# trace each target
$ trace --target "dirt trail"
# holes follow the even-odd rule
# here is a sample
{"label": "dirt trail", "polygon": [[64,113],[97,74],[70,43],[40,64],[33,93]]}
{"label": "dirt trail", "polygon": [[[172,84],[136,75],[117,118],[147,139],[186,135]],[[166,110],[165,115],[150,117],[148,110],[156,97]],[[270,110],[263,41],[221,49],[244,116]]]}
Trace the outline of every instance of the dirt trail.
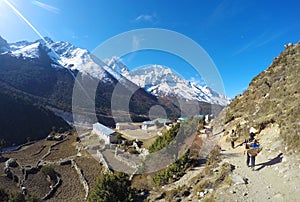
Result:
{"label": "dirt trail", "polygon": [[230,148],[230,142],[225,142],[225,137],[220,138],[220,144],[222,148],[223,161],[231,164],[235,166],[235,170],[233,172],[232,177],[234,185],[221,189],[216,193],[217,201],[289,201],[300,201],[300,185],[299,168],[291,167],[289,163],[284,161],[284,155],[279,153],[265,151],[263,150],[256,158],[256,165],[254,171],[246,165],[246,156],[243,154],[244,146],[240,146],[233,149]]}

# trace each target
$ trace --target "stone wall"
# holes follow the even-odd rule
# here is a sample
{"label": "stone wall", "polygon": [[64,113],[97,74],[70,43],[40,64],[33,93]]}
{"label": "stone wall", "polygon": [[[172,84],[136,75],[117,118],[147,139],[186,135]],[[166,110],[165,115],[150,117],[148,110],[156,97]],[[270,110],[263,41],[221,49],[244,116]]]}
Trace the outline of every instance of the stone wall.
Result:
{"label": "stone wall", "polygon": [[105,168],[106,172],[110,172],[111,174],[111,171],[109,167],[107,162],[102,154],[98,149],[97,152],[97,156],[99,159],[99,163]]}
{"label": "stone wall", "polygon": [[87,181],[84,176],[81,168],[79,168],[79,167],[74,160],[71,160],[72,165],[76,171],[79,177],[79,179],[84,188],[85,192],[85,200],[87,200],[89,192],[89,187]]}

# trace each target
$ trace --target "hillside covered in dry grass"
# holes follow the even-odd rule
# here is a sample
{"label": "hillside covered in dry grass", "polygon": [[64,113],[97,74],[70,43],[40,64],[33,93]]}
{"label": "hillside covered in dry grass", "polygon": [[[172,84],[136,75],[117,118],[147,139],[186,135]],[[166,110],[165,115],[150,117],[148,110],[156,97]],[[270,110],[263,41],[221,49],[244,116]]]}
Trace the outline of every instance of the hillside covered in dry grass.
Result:
{"label": "hillside covered in dry grass", "polygon": [[299,78],[300,72],[300,44],[285,44],[285,49],[279,56],[275,58],[271,65],[264,71],[254,78],[249,85],[248,89],[243,94],[236,96],[234,100],[223,110],[219,117],[215,120],[214,124],[217,130],[221,130],[225,129],[225,134],[235,128],[241,140],[247,136],[249,132],[249,128],[253,127],[258,130],[258,134],[264,129],[271,125],[277,125],[280,131],[279,137],[273,139],[272,142],[281,141],[280,148],[293,153],[299,151],[300,137],[300,93],[300,82]]}

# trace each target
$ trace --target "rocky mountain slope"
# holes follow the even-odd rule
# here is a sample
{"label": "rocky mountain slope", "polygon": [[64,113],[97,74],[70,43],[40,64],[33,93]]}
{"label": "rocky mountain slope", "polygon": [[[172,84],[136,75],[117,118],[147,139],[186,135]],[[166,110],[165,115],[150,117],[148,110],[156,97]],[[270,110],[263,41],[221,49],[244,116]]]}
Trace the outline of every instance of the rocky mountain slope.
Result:
{"label": "rocky mountain slope", "polygon": [[[111,114],[111,104],[112,94],[118,82],[115,77],[99,65],[88,51],[76,47],[66,42],[54,42],[48,38],[44,40],[38,40],[34,42],[23,41],[15,43],[9,44],[3,39],[1,40],[0,67],[0,80],[9,88],[6,88],[15,92],[24,92],[32,102],[69,112],[72,110],[72,96],[75,76],[78,76],[77,81],[91,83],[97,82],[96,96],[91,94],[91,97],[95,97],[96,112],[100,121],[108,126],[114,124]],[[158,99],[124,78],[124,82],[119,85],[123,93],[133,94],[130,101],[130,112],[133,118],[142,120],[147,119],[147,114],[151,106],[160,104]],[[177,111],[175,106],[166,107],[167,111],[176,116]],[[129,86],[135,86],[135,92],[130,92]],[[86,92],[90,92],[89,86],[84,86]],[[83,111],[81,113],[88,113]]]}
{"label": "rocky mountain slope", "polygon": [[187,100],[197,101],[204,102],[226,106],[229,102],[229,98],[225,97],[225,96],[214,91],[206,85],[200,85],[196,82],[188,81],[183,78],[178,74],[169,68],[164,67],[160,65],[156,65],[146,66],[135,70],[129,71],[127,66],[118,58],[114,57],[105,61],[108,66],[112,69],[118,73],[147,91],[152,94],[156,96],[178,97]]}
{"label": "rocky mountain slope", "polygon": [[3,83],[0,82],[0,124],[0,140],[4,140],[5,144],[0,146],[18,145],[22,144],[28,141],[32,141],[41,139],[51,132],[53,127],[60,131],[69,130],[70,126],[62,118],[57,116],[51,111],[41,106],[35,104],[23,97],[19,94],[15,94],[2,88]]}
{"label": "rocky mountain slope", "polygon": [[299,122],[300,118],[300,94],[299,90],[300,82],[299,78],[300,72],[300,44],[290,44],[285,46],[285,50],[277,57],[273,61],[269,68],[264,71],[254,78],[249,85],[248,89],[242,94],[237,96],[223,111],[221,115],[215,122],[216,127],[225,124],[225,128],[228,129],[235,128],[240,136],[247,136],[250,127],[254,127],[257,131],[258,135],[263,129],[271,125],[278,125],[280,130],[280,138],[272,140],[275,142],[277,140],[282,142],[280,149],[293,152],[295,150],[299,151],[300,135],[300,126]]}
{"label": "rocky mountain slope", "polygon": [[[299,122],[300,118],[300,110],[299,105],[300,99],[299,92],[300,80],[299,82],[300,68],[300,43],[285,45],[285,49],[272,63],[268,68],[253,79],[249,85],[248,89],[242,94],[237,96],[220,114],[213,122],[214,132],[222,131],[220,139],[220,145],[222,149],[223,162],[228,162],[233,165],[235,169],[231,175],[232,182],[232,186],[225,186],[221,189],[217,190],[214,196],[216,200],[233,201],[231,200],[244,201],[296,201],[300,197],[298,192],[300,183],[299,162],[300,126]],[[249,137],[250,128],[256,135],[255,137],[263,148],[256,158],[255,170],[253,171],[246,166],[246,158],[243,154],[244,148],[242,144],[245,138]],[[234,150],[230,146],[229,135],[232,129],[235,129],[239,137],[236,142]]]}

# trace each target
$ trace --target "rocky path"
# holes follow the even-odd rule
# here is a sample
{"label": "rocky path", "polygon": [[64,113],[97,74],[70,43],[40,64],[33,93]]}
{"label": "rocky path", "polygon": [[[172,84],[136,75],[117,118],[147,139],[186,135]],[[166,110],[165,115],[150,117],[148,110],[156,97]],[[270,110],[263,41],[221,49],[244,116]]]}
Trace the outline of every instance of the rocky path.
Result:
{"label": "rocky path", "polygon": [[232,178],[234,185],[220,190],[216,193],[217,201],[290,201],[300,201],[300,185],[299,168],[291,167],[288,162],[284,162],[284,157],[282,153],[269,152],[263,150],[256,158],[256,165],[254,171],[246,165],[246,157],[243,153],[245,147],[241,146],[231,150],[230,144],[221,138],[220,142],[223,150],[222,154],[224,157],[224,162],[228,162],[236,167],[234,171],[233,170]]}

